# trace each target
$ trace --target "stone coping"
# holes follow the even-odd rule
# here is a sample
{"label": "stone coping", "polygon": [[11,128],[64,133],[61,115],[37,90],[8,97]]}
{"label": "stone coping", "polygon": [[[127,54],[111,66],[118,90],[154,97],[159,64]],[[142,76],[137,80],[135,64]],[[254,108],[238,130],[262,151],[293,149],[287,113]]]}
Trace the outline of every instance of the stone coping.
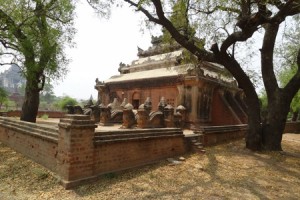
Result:
{"label": "stone coping", "polygon": [[195,130],[194,133],[197,134],[202,133],[202,134],[219,133],[230,132],[243,130],[247,130],[248,128],[248,124],[240,124],[238,125],[233,125],[215,126],[203,126]]}
{"label": "stone coping", "polygon": [[[110,142],[115,142],[133,140],[138,140],[153,139],[171,137],[184,137],[184,135],[181,129],[175,128],[156,128],[154,129],[125,129],[106,131],[99,131],[95,132],[95,135],[94,140],[95,144],[98,144]],[[125,131],[122,130],[127,130]]]}
{"label": "stone coping", "polygon": [[0,117],[0,125],[6,128],[12,129],[22,133],[43,139],[56,143],[58,143],[58,128],[53,126],[39,124],[21,121],[18,119],[11,118],[5,117]]}

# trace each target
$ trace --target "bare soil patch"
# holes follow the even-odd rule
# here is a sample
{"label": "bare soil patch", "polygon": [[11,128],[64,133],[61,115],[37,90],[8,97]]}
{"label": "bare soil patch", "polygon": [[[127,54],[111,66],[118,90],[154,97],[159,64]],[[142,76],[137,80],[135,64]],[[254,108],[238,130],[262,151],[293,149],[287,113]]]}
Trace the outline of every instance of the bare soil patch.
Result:
{"label": "bare soil patch", "polygon": [[119,173],[113,173],[102,176],[96,182],[78,187],[72,190],[65,190],[57,181],[54,174],[0,143],[0,200],[22,199],[73,199],[169,199],[278,199],[300,199],[300,135],[286,134],[283,141],[284,152],[252,152],[244,148],[244,141],[241,140],[213,147],[206,148],[206,153],[197,153],[185,155],[186,160],[180,164],[176,165],[170,165],[169,161],[164,161],[136,169],[129,170]]}

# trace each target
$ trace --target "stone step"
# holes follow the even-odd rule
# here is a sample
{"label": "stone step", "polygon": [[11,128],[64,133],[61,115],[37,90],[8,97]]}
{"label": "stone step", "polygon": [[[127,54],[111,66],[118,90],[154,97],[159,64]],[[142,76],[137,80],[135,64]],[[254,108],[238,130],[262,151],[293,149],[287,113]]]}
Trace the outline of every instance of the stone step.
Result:
{"label": "stone step", "polygon": [[103,144],[105,143],[120,142],[134,140],[143,140],[159,138],[177,137],[177,135],[159,135],[155,136],[147,136],[141,137],[143,136],[137,137],[120,138],[109,139],[101,140],[96,140],[93,142],[97,145]]}
{"label": "stone step", "polygon": [[99,134],[95,135],[95,140],[109,140],[125,138],[136,138],[149,137],[156,136],[173,135],[182,135],[182,133],[180,132],[175,132],[168,131],[164,132],[148,133],[135,133],[137,132],[127,133],[117,132],[114,134]]}

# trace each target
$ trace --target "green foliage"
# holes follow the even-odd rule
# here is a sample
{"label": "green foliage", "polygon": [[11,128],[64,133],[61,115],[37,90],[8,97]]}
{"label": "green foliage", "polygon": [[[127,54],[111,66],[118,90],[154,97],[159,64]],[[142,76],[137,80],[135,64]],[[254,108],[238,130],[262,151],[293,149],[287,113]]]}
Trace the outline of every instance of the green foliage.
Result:
{"label": "green foliage", "polygon": [[110,15],[110,13],[111,5],[115,3],[114,2],[113,0],[104,0],[106,1],[100,0],[87,0],[87,1],[96,12],[96,13],[102,17],[104,17],[108,18]]}
{"label": "green foliage", "polygon": [[[42,73],[45,77],[58,78],[65,74],[68,61],[63,51],[65,44],[72,45],[72,41],[75,31],[73,27],[74,3],[72,0],[49,1],[42,1],[38,0],[34,3],[30,0],[24,0],[20,1],[14,0],[10,1],[0,0],[0,27],[7,27],[0,34],[0,38],[6,45],[0,46],[0,49],[4,52],[14,54],[12,61],[22,68],[26,79],[33,79],[36,73]],[[29,60],[32,55],[34,60]]]}
{"label": "green foliage", "polygon": [[17,103],[13,101],[9,100],[6,101],[2,104],[4,105],[3,108],[4,109],[7,111],[11,110],[15,110],[17,107]]}
{"label": "green foliage", "polygon": [[[300,26],[300,21],[296,21],[295,23],[296,27],[293,27],[287,31],[284,43],[276,52],[279,58],[278,64],[279,62],[281,70],[279,73],[279,77],[280,85],[284,88],[297,72],[300,66],[297,66],[297,59],[298,51],[300,51],[300,32],[299,28],[295,28]],[[291,108],[293,112],[299,111],[300,109],[300,91],[298,91],[294,97],[291,103]]]}
{"label": "green foliage", "polygon": [[47,114],[43,114],[41,117],[42,119],[47,120],[49,116]]}
{"label": "green foliage", "polygon": [[260,104],[261,108],[261,112],[262,116],[265,116],[267,111],[268,103],[267,95],[264,89],[259,95]]}
{"label": "green foliage", "polygon": [[0,87],[0,110],[2,106],[6,101],[8,101],[8,94],[5,89],[4,89]]}
{"label": "green foliage", "polygon": [[[180,1],[173,2],[171,6],[172,6],[172,13],[169,19],[177,30],[182,33],[185,37],[189,38],[193,38],[195,35],[195,30],[189,23],[189,19],[187,14],[188,10],[186,2],[188,2],[185,0],[178,0]],[[170,34],[164,27],[163,29],[163,40],[170,43],[176,42],[175,41]]]}
{"label": "green foliage", "polygon": [[38,168],[35,168],[31,169],[32,173],[40,180],[42,180],[46,179],[49,175],[49,173],[44,169]]}
{"label": "green foliage", "polygon": [[67,72],[67,65],[69,61],[64,52],[66,46],[73,46],[73,39],[75,31],[73,24],[75,5],[76,0],[49,0],[45,1],[41,0],[13,0],[9,1],[5,0],[0,0],[0,53],[6,54],[5,64],[16,64],[21,68],[23,76],[26,78],[25,99],[22,109],[21,120],[35,122],[38,106],[39,98],[38,93],[44,89],[45,82],[47,78],[54,79],[62,78]]}
{"label": "green foliage", "polygon": [[[282,85],[286,85],[290,79],[294,76],[297,70],[297,69],[296,65],[294,65],[290,68],[285,70],[280,73],[279,78],[280,81]],[[298,91],[294,97],[291,103],[291,109],[294,113],[295,112],[300,110],[300,91]]]}
{"label": "green foliage", "polygon": [[58,107],[62,110],[65,110],[67,106],[68,105],[69,105],[73,106],[78,104],[78,102],[76,101],[77,100],[68,96],[66,96],[64,97],[57,102]]}

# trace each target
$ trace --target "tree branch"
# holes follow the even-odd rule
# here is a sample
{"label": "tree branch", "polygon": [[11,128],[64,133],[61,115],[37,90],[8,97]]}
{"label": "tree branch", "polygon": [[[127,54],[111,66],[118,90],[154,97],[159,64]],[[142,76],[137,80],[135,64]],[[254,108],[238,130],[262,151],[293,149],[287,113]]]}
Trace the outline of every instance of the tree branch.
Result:
{"label": "tree branch", "polygon": [[0,66],[10,65],[14,63],[0,63]]}
{"label": "tree branch", "polygon": [[14,51],[19,51],[19,47],[15,44],[9,42],[4,39],[0,39],[0,42],[4,48],[9,49],[16,50]]}
{"label": "tree branch", "polygon": [[23,49],[24,47],[25,51],[23,51],[25,57],[32,58],[34,61],[35,54],[34,56],[34,51],[32,43],[30,41],[22,31],[16,24],[13,19],[8,16],[1,8],[0,11],[0,21],[7,25],[8,29],[12,30],[12,33],[14,36],[19,42]]}
{"label": "tree branch", "polygon": [[227,11],[239,14],[241,13],[241,10],[233,8],[221,6],[217,6],[210,10],[201,10],[196,8],[192,6],[189,7],[197,12],[195,13],[202,13],[208,15],[212,14],[217,11],[222,11],[229,12]]}
{"label": "tree branch", "polygon": [[160,0],[152,0],[153,3],[156,9],[156,12],[159,19],[161,23],[169,32],[174,39],[182,46],[188,50],[193,54],[200,60],[203,60],[211,62],[216,62],[216,60],[213,54],[209,52],[204,49],[201,49],[195,45],[192,41],[188,40],[187,39],[184,35],[180,34],[179,32],[169,20],[165,17],[164,12],[162,6],[162,4]]}
{"label": "tree branch", "polygon": [[0,56],[5,55],[10,55],[15,57],[16,55],[13,53],[5,52],[7,53],[0,53]]}
{"label": "tree branch", "polygon": [[[257,1],[257,5],[259,9],[255,14],[250,15],[243,15],[243,17],[237,22],[237,26],[241,28],[243,30],[241,31],[232,33],[229,37],[226,38],[220,48],[222,52],[225,52],[230,46],[239,41],[245,41],[251,37],[254,33],[254,32],[258,30],[259,26],[269,23],[280,23],[284,20],[286,16],[290,15],[295,14],[295,11],[290,12],[292,11],[289,10],[291,5],[293,4],[294,0],[290,0],[285,4],[280,4],[279,6],[279,2],[275,1],[281,9],[279,11],[274,17],[270,18],[269,17],[271,16],[271,12],[267,9],[266,5],[261,3],[260,1]],[[246,6],[247,3],[245,1],[243,5],[242,3],[242,11]],[[300,9],[300,3],[298,6],[299,8]],[[300,12],[300,11],[299,9],[298,12]]]}
{"label": "tree branch", "polygon": [[267,24],[265,27],[265,31],[262,48],[261,51],[261,68],[263,80],[268,97],[272,97],[272,95],[276,95],[276,91],[279,87],[276,78],[274,71],[273,59],[274,53],[274,48],[277,35],[279,27],[279,24]]}
{"label": "tree branch", "polygon": [[62,23],[62,24],[66,24],[72,21],[71,19],[67,20],[65,20],[65,21],[60,19],[59,17],[55,17],[51,16],[48,14],[46,14],[46,17],[54,21],[58,21]]}
{"label": "tree branch", "polygon": [[223,52],[226,52],[229,47],[239,41],[245,41],[251,37],[258,28],[256,27],[252,27],[252,29],[249,29],[241,31],[235,32],[229,35],[223,42],[220,49],[222,53]]}
{"label": "tree branch", "polygon": [[162,25],[159,19],[155,18],[151,13],[142,6],[138,4],[133,2],[134,1],[128,0],[123,0],[128,3],[132,6],[136,7],[138,11],[140,11],[146,15],[146,16],[149,20],[150,21],[151,21],[158,24]]}
{"label": "tree branch", "polygon": [[273,17],[272,17],[270,21],[280,23],[288,16],[292,16],[300,13],[300,4],[299,0],[295,1],[296,0],[288,0],[285,4],[281,5],[279,12]]}

